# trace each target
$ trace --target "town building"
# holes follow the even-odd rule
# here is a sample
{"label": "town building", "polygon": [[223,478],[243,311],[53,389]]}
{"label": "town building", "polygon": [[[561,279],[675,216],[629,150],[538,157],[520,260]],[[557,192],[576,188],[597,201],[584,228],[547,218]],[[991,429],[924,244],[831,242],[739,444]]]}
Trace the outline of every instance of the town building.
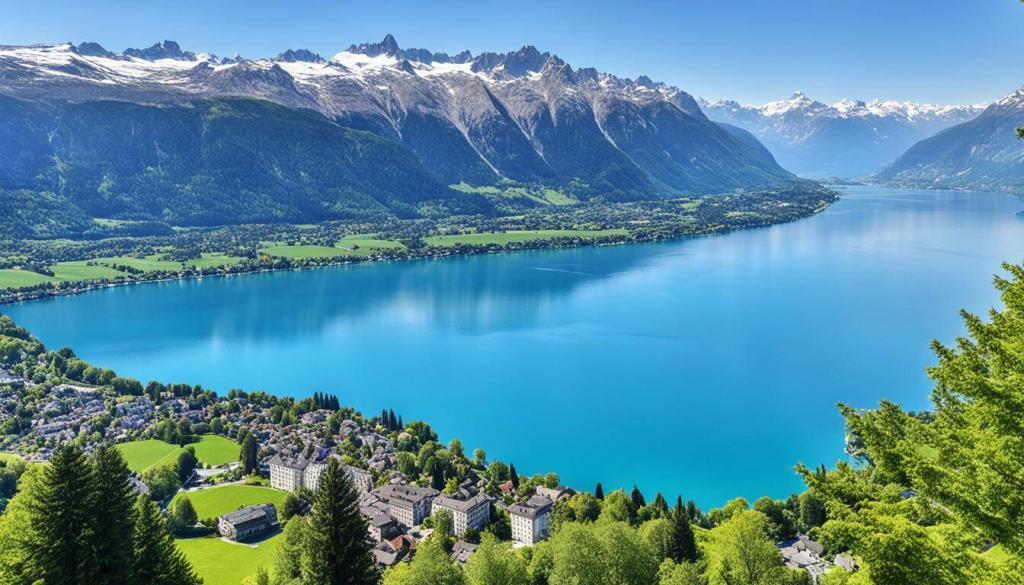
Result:
{"label": "town building", "polygon": [[437,496],[432,503],[432,514],[444,509],[450,512],[453,518],[453,529],[456,536],[462,536],[467,529],[482,530],[490,521],[490,498],[483,494],[477,494],[464,499],[443,495]]}
{"label": "town building", "polygon": [[824,546],[802,534],[798,534],[796,538],[783,541],[777,545],[787,567],[798,570],[802,569],[808,572],[813,583],[817,583],[820,577],[831,569],[831,564],[820,556],[824,553]]}
{"label": "town building", "polygon": [[218,517],[218,531],[221,536],[237,541],[244,541],[265,534],[278,527],[277,511],[272,504],[262,504],[244,508]]}
{"label": "town building", "polygon": [[552,488],[542,485],[536,487],[535,491],[536,495],[549,499],[552,503],[556,503],[562,499],[570,497],[576,493],[572,490],[564,486],[559,486],[555,488]]}
{"label": "town building", "polygon": [[454,544],[451,555],[452,560],[464,567],[468,561],[470,556],[478,550],[478,545],[459,540]]}
{"label": "town building", "polygon": [[[272,487],[286,491],[296,491],[302,488],[306,488],[312,491],[317,491],[320,477],[327,466],[327,462],[330,457],[338,457],[323,448],[315,448],[308,454],[293,455],[285,452],[279,452],[268,463]],[[351,466],[342,464],[357,490],[367,492],[372,488],[373,480],[368,472]]]}
{"label": "town building", "polygon": [[553,502],[546,497],[534,496],[525,504],[513,504],[507,508],[510,516],[512,537],[515,542],[528,545],[532,545],[546,538],[550,531],[550,513],[553,508]]}
{"label": "town building", "polygon": [[392,517],[406,527],[418,526],[432,511],[432,503],[439,493],[437,490],[431,488],[403,485],[397,485],[389,484],[376,489],[372,492],[387,508]]}

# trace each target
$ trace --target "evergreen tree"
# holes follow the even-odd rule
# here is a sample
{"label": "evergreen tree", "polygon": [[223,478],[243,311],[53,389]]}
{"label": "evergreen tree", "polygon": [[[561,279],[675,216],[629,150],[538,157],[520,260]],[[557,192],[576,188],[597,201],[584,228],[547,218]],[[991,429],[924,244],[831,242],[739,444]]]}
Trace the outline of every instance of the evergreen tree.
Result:
{"label": "evergreen tree", "polygon": [[388,412],[386,408],[381,411],[380,420],[379,424],[387,429],[389,422]]}
{"label": "evergreen tree", "polygon": [[292,518],[292,517],[301,515],[302,509],[302,501],[296,496],[294,492],[289,492],[286,496],[281,507],[281,521],[286,522]]}
{"label": "evergreen tree", "polygon": [[96,560],[94,579],[97,585],[128,585],[132,583],[133,555],[132,551],[134,494],[131,481],[131,472],[119,451],[110,446],[101,446],[93,454],[91,459],[92,473],[91,492],[88,505],[93,530],[92,541],[93,556]]}
{"label": "evergreen tree", "polygon": [[399,415],[398,422],[398,430],[404,430],[405,426],[401,415]]}
{"label": "evergreen tree", "polygon": [[258,448],[255,439],[251,433],[247,433],[245,438],[242,444],[240,456],[240,462],[243,469],[243,473],[248,474],[256,470],[258,466]]}
{"label": "evergreen tree", "polygon": [[375,560],[371,554],[372,545],[367,536],[367,524],[359,510],[359,497],[348,475],[336,459],[331,458],[319,481],[319,487],[314,497],[307,544],[302,565],[303,582],[309,585],[376,585],[379,576]]}
{"label": "evergreen tree", "polygon": [[669,509],[667,502],[661,492],[657,492],[655,499],[652,505],[658,517],[665,517],[668,515]]}
{"label": "evergreen tree", "polygon": [[594,497],[600,500],[604,500],[604,495],[602,483],[598,482],[596,485],[594,492]]}
{"label": "evergreen tree", "polygon": [[509,470],[510,480],[515,488],[518,489],[519,485],[519,478],[515,468],[514,464],[511,464]]}
{"label": "evergreen tree", "polygon": [[445,479],[443,466],[439,464],[434,466],[432,476],[431,485],[432,489],[441,490],[445,489]]}
{"label": "evergreen tree", "polygon": [[398,425],[396,416],[393,409],[389,411],[388,426],[389,430],[394,431],[398,430]]}
{"label": "evergreen tree", "polygon": [[81,449],[73,444],[66,444],[57,448],[44,473],[32,514],[38,533],[38,541],[33,550],[28,551],[37,572],[36,577],[48,585],[92,585],[96,575],[96,561],[92,544],[92,514],[89,505],[92,499],[93,473]]}
{"label": "evergreen tree", "polygon": [[158,508],[148,496],[139,496],[135,504],[134,559],[134,577],[132,583],[136,585],[202,585],[202,580],[194,574],[187,560],[175,545],[164,518]]}
{"label": "evergreen tree", "polygon": [[697,561],[698,555],[696,542],[689,515],[684,507],[681,496],[677,500],[672,515],[672,537],[669,551],[671,559],[678,563]]}
{"label": "evergreen tree", "polygon": [[645,498],[637,487],[638,486],[634,485],[630,496],[632,507],[634,511],[638,511],[641,508],[646,505]]}
{"label": "evergreen tree", "polygon": [[198,463],[197,459],[194,453],[194,448],[190,447],[186,447],[180,453],[177,460],[177,470],[179,481],[184,484],[191,476]]}

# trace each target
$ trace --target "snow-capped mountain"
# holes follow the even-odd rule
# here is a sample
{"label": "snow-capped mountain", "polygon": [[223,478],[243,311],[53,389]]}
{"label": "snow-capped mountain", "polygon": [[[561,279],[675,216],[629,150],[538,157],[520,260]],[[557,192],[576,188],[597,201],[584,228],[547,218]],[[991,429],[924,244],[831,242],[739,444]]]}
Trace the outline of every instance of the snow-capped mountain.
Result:
{"label": "snow-capped mountain", "polygon": [[914,145],[907,152],[873,176],[873,180],[903,186],[930,188],[1000,190],[1019,193],[1024,192],[1024,144],[1016,138],[1016,129],[1024,126],[1024,87],[1009,96],[991,105],[974,119],[947,129]]}
{"label": "snow-capped mountain", "polygon": [[720,101],[712,104],[702,100],[700,105],[710,119],[735,125],[748,130],[763,141],[784,167],[803,175],[856,177],[868,174],[896,158],[913,144],[942,130],[976,117],[985,107],[979,105],[957,106],[940,106],[907,102],[873,100],[868,102],[845,99],[833,104],[822,103],[798,92],[788,99],[772,102],[759,106],[745,106],[732,101]]}
{"label": "snow-capped mountain", "polygon": [[[66,110],[96,118],[92,123],[104,128],[118,126],[127,115],[151,134],[141,145],[137,127],[129,135],[109,134],[105,150],[139,149],[138,158],[157,160],[168,153],[163,132],[168,129],[189,148],[202,149],[203,133],[176,134],[217,114],[213,101],[257,98],[292,110],[318,114],[322,135],[347,131],[344,141],[384,140],[371,151],[382,160],[401,160],[412,180],[381,186],[381,175],[388,169],[352,161],[350,179],[330,186],[394,211],[400,202],[413,205],[402,213],[417,214],[427,206],[413,190],[429,192],[429,200],[448,198],[446,184],[490,185],[505,179],[556,186],[578,199],[635,199],[685,193],[708,193],[776,185],[794,180],[757,141],[709,121],[689,93],[646,78],[624,79],[589,68],[575,69],[557,57],[528,45],[515,52],[447,55],[422,49],[402,49],[390,34],[381,42],[355,45],[328,58],[303,49],[286,51],[271,59],[226,58],[184,50],[172,40],[116,54],[95,43],[0,48],[0,117],[0,134],[35,141],[15,158],[44,166],[16,172],[0,167],[0,188],[64,189],[70,196],[93,200],[99,187],[130,190],[138,177],[129,173],[117,181],[94,168],[82,173],[83,183],[77,187],[43,162],[58,159],[69,169],[66,154],[52,152],[59,144],[80,145],[97,137],[60,136],[68,130]],[[353,203],[319,199],[312,203],[282,206],[276,213],[281,217],[335,216],[351,213]],[[123,212],[147,217],[167,208],[158,201],[140,207],[125,193],[107,193],[101,203],[129,200]],[[265,180],[301,183],[310,173],[296,160],[291,174],[275,175]],[[169,190],[189,182],[185,166]],[[12,176],[30,177],[39,184],[25,185],[10,181]],[[264,106],[245,106],[264,109],[261,115],[292,116]],[[274,142],[254,158],[275,157]],[[364,144],[352,156],[371,156]],[[199,116],[185,123],[167,118]],[[215,221],[195,217],[179,221]],[[461,193],[460,205],[472,198]]]}

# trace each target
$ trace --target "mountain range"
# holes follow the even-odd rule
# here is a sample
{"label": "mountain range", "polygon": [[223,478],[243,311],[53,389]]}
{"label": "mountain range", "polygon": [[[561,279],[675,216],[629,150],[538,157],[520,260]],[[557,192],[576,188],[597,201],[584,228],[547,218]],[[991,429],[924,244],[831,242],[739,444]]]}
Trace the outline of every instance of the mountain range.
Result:
{"label": "mountain range", "polygon": [[1024,190],[1024,144],[1016,138],[1016,129],[1024,126],[1024,87],[1009,96],[991,105],[973,120],[950,128],[916,144],[895,161],[872,176],[871,180],[899,186],[923,188],[996,190],[1020,193]]}
{"label": "mountain range", "polygon": [[589,68],[575,69],[556,56],[528,45],[515,52],[447,55],[422,49],[402,49],[390,34],[380,42],[355,45],[328,58],[300,48],[267,59],[226,58],[184,50],[172,40],[115,53],[96,43],[0,47],[0,190],[67,220],[64,227],[46,233],[75,232],[83,217],[163,221],[175,226],[278,221],[303,222],[374,215],[411,217],[493,212],[494,201],[465,186],[524,184],[557,189],[570,200],[622,201],[778,186],[795,180],[754,136],[738,128],[712,122],[689,93],[646,78],[624,79]]}
{"label": "mountain range", "polygon": [[834,176],[852,178],[868,175],[900,156],[914,144],[947,128],[972,120],[983,111],[984,105],[939,106],[909,102],[844,100],[830,105],[812,99],[798,91],[788,99],[757,106],[741,105],[735,101],[699,102],[703,110],[710,119],[744,128],[752,133],[767,146],[783,167],[801,175],[813,177]]}

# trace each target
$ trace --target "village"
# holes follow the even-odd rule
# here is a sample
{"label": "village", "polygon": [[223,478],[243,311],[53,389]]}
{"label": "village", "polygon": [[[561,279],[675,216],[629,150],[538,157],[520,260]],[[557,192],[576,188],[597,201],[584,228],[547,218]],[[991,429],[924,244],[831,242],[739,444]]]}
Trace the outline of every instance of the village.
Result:
{"label": "village", "polygon": [[[391,567],[414,556],[417,546],[444,522],[453,539],[450,556],[463,566],[477,549],[481,533],[487,530],[518,548],[542,542],[551,534],[556,507],[567,504],[578,492],[561,484],[555,474],[519,478],[513,466],[488,461],[480,449],[468,458],[458,440],[442,446],[430,426],[418,421],[407,425],[391,410],[369,419],[352,410],[337,408],[336,399],[319,394],[301,401],[233,391],[226,398],[189,386],[150,387],[141,395],[120,395],[106,387],[75,383],[44,386],[3,370],[0,374],[0,451],[17,454],[28,461],[46,461],[59,443],[75,440],[88,450],[102,443],[112,443],[130,454],[134,445],[163,445],[174,454],[191,441],[215,438],[231,453],[246,434],[255,442],[256,466],[245,474],[244,456],[207,462],[202,460],[169,492],[156,484],[155,463],[140,472],[136,483],[139,493],[154,492],[169,511],[182,496],[194,500],[227,489],[247,489],[266,498],[220,512],[215,518],[201,518],[193,528],[210,532],[222,542],[257,548],[274,541],[287,519],[282,517],[282,494],[295,494],[306,512],[328,460],[337,459],[359,494],[359,509],[366,522],[373,555],[381,567]],[[840,554],[828,559],[822,546],[801,533],[778,543],[780,554],[789,568],[806,570],[814,581],[836,566],[855,571],[853,560]],[[164,466],[174,466],[174,457],[163,456]]]}

